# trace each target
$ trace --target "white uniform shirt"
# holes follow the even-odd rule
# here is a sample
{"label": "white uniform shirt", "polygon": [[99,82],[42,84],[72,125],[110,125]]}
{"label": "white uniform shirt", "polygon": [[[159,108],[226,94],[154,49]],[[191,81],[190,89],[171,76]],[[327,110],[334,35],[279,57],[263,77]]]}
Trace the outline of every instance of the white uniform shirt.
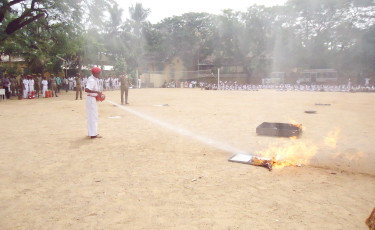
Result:
{"label": "white uniform shirt", "polygon": [[[86,88],[93,91],[99,91],[98,79],[96,78],[92,75],[88,78],[86,86]],[[97,96],[97,93],[88,93],[88,95],[93,96]]]}
{"label": "white uniform shirt", "polygon": [[42,83],[43,87],[48,87],[48,81],[46,80],[42,80]]}
{"label": "white uniform shirt", "polygon": [[34,87],[34,81],[35,80],[31,79],[28,81],[29,87]]}
{"label": "white uniform shirt", "polygon": [[84,79],[83,77],[82,83],[85,87],[86,86],[87,80],[88,80],[86,76]]}
{"label": "white uniform shirt", "polygon": [[25,87],[28,87],[29,83],[29,80],[27,79],[23,79],[23,85],[24,83]]}

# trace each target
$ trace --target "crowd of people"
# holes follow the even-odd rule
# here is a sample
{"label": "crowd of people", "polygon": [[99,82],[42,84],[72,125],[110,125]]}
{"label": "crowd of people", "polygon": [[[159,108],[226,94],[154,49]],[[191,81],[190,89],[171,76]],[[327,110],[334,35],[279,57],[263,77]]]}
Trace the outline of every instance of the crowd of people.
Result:
{"label": "crowd of people", "polygon": [[205,83],[203,82],[199,83],[199,86],[207,90],[232,90],[253,91],[257,91],[263,89],[271,89],[279,91],[302,91],[323,92],[375,92],[375,85],[358,85],[344,84],[340,85],[318,84],[294,84],[266,85],[258,84],[260,85],[248,84],[240,84],[236,82],[230,82],[224,81],[226,82],[220,82],[219,85],[210,83]]}
{"label": "crowd of people", "polygon": [[46,77],[43,77],[39,74],[34,74],[30,75],[21,76],[19,79],[15,76],[10,76],[9,78],[6,74],[1,80],[1,85],[5,92],[7,99],[11,96],[17,96],[21,99],[22,98],[27,98],[31,99],[33,98],[46,97],[46,93],[50,88],[53,97],[58,97],[57,93],[58,93],[60,88],[61,82],[61,77],[52,75],[48,81]]}
{"label": "crowd of people", "polygon": [[[76,77],[71,76],[67,78],[62,78],[58,76],[51,75],[48,79],[38,74],[27,75],[19,77],[5,75],[1,80],[0,87],[4,88],[6,96],[8,99],[12,96],[17,96],[20,98],[27,98],[31,99],[35,98],[46,97],[46,92],[51,91],[51,97],[57,97],[61,90],[70,91],[76,91],[76,100],[82,99],[82,92],[87,85],[88,77],[78,73],[74,76]],[[242,84],[235,81],[220,81],[219,84],[193,80],[194,81],[184,81],[180,82],[170,81],[171,82],[164,81],[163,88],[199,88],[207,90],[228,90],[251,91],[257,91],[263,89],[271,89],[279,91],[302,91],[325,92],[375,92],[375,85],[370,85],[368,80],[364,85],[355,85],[348,82],[348,84],[335,85],[323,84],[281,84],[277,85],[271,84]],[[104,76],[98,79],[98,83],[99,91],[108,91],[121,89],[121,76],[110,75],[112,76]],[[127,79],[128,88],[134,88],[131,80]],[[141,82],[139,78],[136,81],[136,87],[141,88]]]}
{"label": "crowd of people", "polygon": [[178,87],[185,88],[193,88],[198,87],[202,89],[209,90],[228,90],[251,91],[257,91],[263,89],[271,89],[279,91],[304,91],[327,92],[375,92],[375,85],[370,85],[368,81],[363,85],[353,85],[349,83],[347,84],[336,85],[324,84],[281,84],[277,85],[267,84],[242,84],[235,81],[220,81],[219,84],[215,83],[200,82],[194,81],[186,81],[176,85],[173,81],[169,83],[165,83],[167,88],[174,88]]}
{"label": "crowd of people", "polygon": [[196,87],[198,82],[194,80],[192,81],[187,81],[177,82],[173,81],[169,82],[169,83],[165,80],[162,86],[162,88],[194,88]]}
{"label": "crowd of people", "polygon": [[[76,101],[78,98],[82,99],[82,92],[85,88],[88,80],[88,76],[84,76],[81,74],[77,73],[75,77],[62,78],[58,76],[51,75],[49,78],[43,77],[39,74],[26,75],[18,77],[13,75],[13,76],[4,75],[4,76],[1,80],[0,88],[5,89],[5,95],[8,100],[12,96],[18,96],[19,99],[31,99],[43,97],[49,97],[46,94],[47,91],[51,91],[51,97],[58,97],[59,91],[76,91]],[[112,75],[98,79],[98,86],[100,91],[117,90],[121,88],[120,77]],[[131,89],[133,85],[129,82],[129,86]],[[137,85],[139,82],[137,80]],[[139,86],[140,89],[140,83]]]}

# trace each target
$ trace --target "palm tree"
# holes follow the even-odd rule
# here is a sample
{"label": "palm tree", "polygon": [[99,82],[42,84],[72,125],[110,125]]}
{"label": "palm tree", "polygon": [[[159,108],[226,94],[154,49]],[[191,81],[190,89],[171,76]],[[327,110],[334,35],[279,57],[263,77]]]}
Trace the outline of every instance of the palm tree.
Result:
{"label": "palm tree", "polygon": [[116,35],[119,33],[121,24],[122,24],[122,19],[123,9],[121,8],[119,8],[118,4],[115,2],[111,8],[110,4],[108,7],[108,11],[110,15],[110,21],[107,23],[108,33],[112,35]]}
{"label": "palm tree", "polygon": [[129,11],[131,20],[127,20],[124,26],[125,30],[124,37],[129,39],[130,43],[129,50],[131,54],[128,58],[134,63],[134,67],[136,71],[136,77],[138,77],[138,68],[141,58],[144,54],[144,46],[145,42],[144,35],[144,30],[151,24],[146,20],[151,11],[150,9],[146,8],[145,9],[141,3],[136,3],[136,5],[129,7]]}
{"label": "palm tree", "polygon": [[146,19],[151,12],[151,10],[147,8],[143,8],[143,7],[142,3],[136,3],[136,5],[134,6],[129,7],[129,11],[131,19],[133,23],[132,23],[134,27],[134,32],[139,39],[142,34],[142,30],[148,23],[146,20]]}

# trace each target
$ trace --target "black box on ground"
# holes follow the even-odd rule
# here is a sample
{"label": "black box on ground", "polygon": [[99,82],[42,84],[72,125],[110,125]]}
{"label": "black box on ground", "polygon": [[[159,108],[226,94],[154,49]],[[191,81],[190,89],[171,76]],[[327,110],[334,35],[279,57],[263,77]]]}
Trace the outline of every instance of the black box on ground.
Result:
{"label": "black box on ground", "polygon": [[300,124],[279,123],[277,123],[263,122],[263,123],[256,128],[256,133],[259,135],[271,136],[286,137],[297,137],[301,134],[302,130],[302,125]]}

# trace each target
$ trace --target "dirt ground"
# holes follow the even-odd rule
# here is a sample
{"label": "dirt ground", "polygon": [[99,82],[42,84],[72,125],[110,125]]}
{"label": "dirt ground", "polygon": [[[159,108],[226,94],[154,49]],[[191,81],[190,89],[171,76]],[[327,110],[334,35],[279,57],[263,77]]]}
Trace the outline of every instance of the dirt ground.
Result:
{"label": "dirt ground", "polygon": [[[375,129],[374,115],[375,94],[361,93],[278,92],[274,90],[245,92],[241,91],[209,91],[197,89],[130,89],[130,105],[123,107],[116,104],[120,102],[119,91],[106,92],[107,100],[98,104],[99,110],[99,129],[102,139],[87,138],[85,99],[76,101],[73,92],[62,92],[58,98],[31,100],[16,100],[0,101],[1,148],[0,153],[0,229],[251,229],[367,229],[364,222],[375,205],[375,153],[374,149]],[[297,149],[297,157],[307,162],[301,167],[287,167],[271,170],[227,161],[238,150],[257,155],[271,147],[283,149],[296,145],[304,145]],[[258,136],[255,131],[257,126],[264,122],[302,123],[304,129],[302,135],[296,140],[276,137]],[[306,110],[314,110],[316,114],[307,114]]]}

